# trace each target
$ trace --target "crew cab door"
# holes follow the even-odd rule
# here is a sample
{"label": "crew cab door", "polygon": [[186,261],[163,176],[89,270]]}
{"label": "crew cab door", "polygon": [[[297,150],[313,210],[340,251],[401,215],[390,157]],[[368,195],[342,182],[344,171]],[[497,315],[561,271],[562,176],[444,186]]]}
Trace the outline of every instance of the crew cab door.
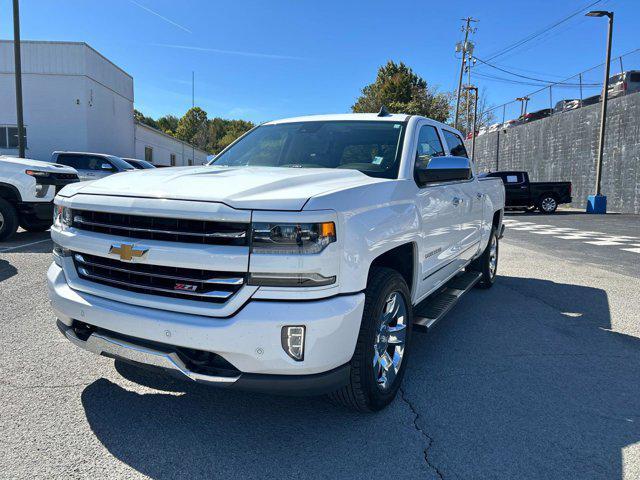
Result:
{"label": "crew cab door", "polygon": [[[456,196],[459,200],[458,205],[458,213],[460,217],[459,229],[458,262],[461,267],[475,255],[480,238],[482,224],[484,198],[474,172],[473,177],[466,181],[460,181],[451,185],[451,189],[456,192]],[[462,139],[456,132],[443,128],[442,132],[445,143],[450,155],[468,159],[468,155]]]}
{"label": "crew cab door", "polygon": [[521,172],[499,172],[499,175],[502,179],[504,184],[506,197],[506,206],[527,206],[531,205],[529,180],[527,176]]}
{"label": "crew cab door", "polygon": [[421,180],[419,170],[429,165],[432,159],[437,160],[445,155],[445,150],[438,129],[432,125],[423,122],[418,128],[418,134],[414,170],[416,183],[418,187],[416,203],[420,213],[422,224],[422,234],[419,252],[420,276],[418,281],[417,298],[421,298],[438,287],[456,270],[457,246],[460,242],[460,220],[458,191],[445,182],[437,183],[427,183]]}

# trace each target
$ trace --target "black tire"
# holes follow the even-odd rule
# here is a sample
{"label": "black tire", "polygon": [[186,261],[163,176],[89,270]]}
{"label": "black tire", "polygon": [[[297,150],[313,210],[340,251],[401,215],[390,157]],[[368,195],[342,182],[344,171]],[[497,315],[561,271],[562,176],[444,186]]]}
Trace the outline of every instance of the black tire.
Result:
{"label": "black tire", "polygon": [[20,220],[20,227],[29,232],[43,232],[47,230],[51,227],[52,221],[50,220],[45,220],[31,219],[25,217]]}
{"label": "black tire", "polygon": [[[329,398],[335,403],[342,405],[359,412],[372,412],[381,410],[393,401],[400,387],[406,369],[413,322],[410,293],[404,278],[393,269],[373,267],[370,273],[367,287],[365,291],[365,303],[362,321],[355,351],[351,363],[350,383],[339,390],[330,394]],[[406,304],[405,333],[404,351],[399,369],[392,383],[386,388],[379,386],[373,366],[376,340],[383,310],[387,305],[386,301],[393,292],[398,292]]]}
{"label": "black tire", "polygon": [[18,226],[18,215],[15,207],[4,199],[0,198],[0,241],[4,241],[9,239],[16,233]]}
{"label": "black tire", "polygon": [[[495,282],[497,272],[499,253],[499,244],[498,233],[496,227],[493,227],[491,231],[491,235],[487,246],[481,256],[474,260],[467,268],[472,271],[479,272],[483,275],[476,285],[476,287],[486,289],[491,288]],[[492,242],[495,242],[495,268],[491,268],[492,260]]]}
{"label": "black tire", "polygon": [[551,214],[555,212],[558,206],[558,201],[556,197],[552,194],[546,194],[541,196],[538,202],[537,207],[541,213],[546,214]]}

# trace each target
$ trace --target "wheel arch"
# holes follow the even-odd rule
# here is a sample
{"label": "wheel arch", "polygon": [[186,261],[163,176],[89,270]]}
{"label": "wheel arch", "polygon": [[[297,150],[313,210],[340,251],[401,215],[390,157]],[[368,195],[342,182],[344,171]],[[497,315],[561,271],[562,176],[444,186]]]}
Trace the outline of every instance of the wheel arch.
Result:
{"label": "wheel arch", "polygon": [[20,203],[22,200],[21,195],[17,188],[10,184],[0,182],[0,197],[14,204]]}
{"label": "wheel arch", "polygon": [[384,267],[392,269],[398,272],[404,279],[412,296],[416,283],[416,279],[418,251],[418,247],[416,241],[411,241],[395,247],[388,250],[374,258],[369,267],[368,277],[374,267]]}

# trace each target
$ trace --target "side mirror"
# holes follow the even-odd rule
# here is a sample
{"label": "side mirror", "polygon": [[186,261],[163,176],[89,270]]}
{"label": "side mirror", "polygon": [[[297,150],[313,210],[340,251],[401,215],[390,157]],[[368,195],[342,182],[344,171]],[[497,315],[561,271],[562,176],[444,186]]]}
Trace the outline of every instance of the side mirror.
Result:
{"label": "side mirror", "polygon": [[423,186],[427,184],[434,183],[457,181],[464,181],[472,178],[472,169],[471,162],[467,157],[447,156],[433,157],[424,160],[420,157],[416,158],[415,170],[414,173],[415,179],[419,186]]}
{"label": "side mirror", "polygon": [[112,165],[108,163],[103,163],[100,168],[102,169],[100,170],[111,171],[114,169]]}

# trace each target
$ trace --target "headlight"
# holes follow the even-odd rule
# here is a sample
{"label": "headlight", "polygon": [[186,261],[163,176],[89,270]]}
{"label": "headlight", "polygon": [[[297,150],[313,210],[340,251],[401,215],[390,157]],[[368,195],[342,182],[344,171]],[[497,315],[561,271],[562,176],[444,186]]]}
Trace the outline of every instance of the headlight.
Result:
{"label": "headlight", "polygon": [[47,172],[34,170],[27,170],[24,172],[28,175],[35,177],[49,177],[51,173]]}
{"label": "headlight", "polygon": [[298,224],[294,223],[274,223],[258,222],[252,224],[252,238],[251,243],[252,253],[259,254],[281,254],[286,255],[309,254],[318,254],[331,243],[336,241],[335,223],[331,222]]}
{"label": "headlight", "polygon": [[58,205],[54,205],[53,216],[53,226],[61,230],[64,230],[72,225],[72,209]]}

